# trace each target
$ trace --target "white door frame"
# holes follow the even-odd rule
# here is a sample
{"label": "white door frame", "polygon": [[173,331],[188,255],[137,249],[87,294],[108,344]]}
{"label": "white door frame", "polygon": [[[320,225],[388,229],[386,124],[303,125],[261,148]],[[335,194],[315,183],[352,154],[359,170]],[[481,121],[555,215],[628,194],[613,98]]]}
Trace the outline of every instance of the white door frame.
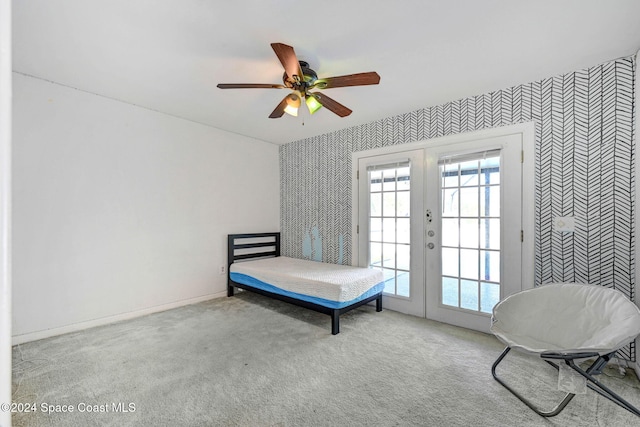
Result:
{"label": "white door frame", "polygon": [[365,151],[352,152],[352,261],[352,265],[358,265],[358,216],[358,182],[357,178],[358,162],[360,158],[394,153],[416,149],[423,149],[435,145],[460,143],[475,140],[518,134],[522,136],[523,146],[522,222],[523,232],[522,261],[522,289],[531,289],[534,285],[534,260],[535,256],[534,247],[535,218],[534,214],[535,204],[535,179],[534,175],[535,155],[535,124],[530,122],[501,127],[486,129],[403,144],[399,144]]}

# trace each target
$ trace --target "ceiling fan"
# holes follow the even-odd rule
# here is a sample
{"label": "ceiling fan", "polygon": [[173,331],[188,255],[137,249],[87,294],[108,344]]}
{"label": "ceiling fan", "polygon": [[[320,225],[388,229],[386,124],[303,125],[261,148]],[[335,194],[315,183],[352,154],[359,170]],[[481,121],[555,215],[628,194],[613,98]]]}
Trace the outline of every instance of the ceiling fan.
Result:
{"label": "ceiling fan", "polygon": [[369,72],[324,78],[318,78],[316,72],[310,68],[307,62],[298,60],[293,47],[280,43],[271,43],[271,46],[284,68],[283,84],[262,84],[242,83],[218,84],[217,87],[223,89],[241,89],[254,88],[277,89],[289,89],[293,91],[285,97],[272,112],[269,118],[281,118],[285,112],[296,117],[303,98],[311,114],[324,107],[341,117],[350,115],[352,110],[323,94],[310,91],[316,89],[326,89],[342,87],[379,84],[380,76],[375,72]]}

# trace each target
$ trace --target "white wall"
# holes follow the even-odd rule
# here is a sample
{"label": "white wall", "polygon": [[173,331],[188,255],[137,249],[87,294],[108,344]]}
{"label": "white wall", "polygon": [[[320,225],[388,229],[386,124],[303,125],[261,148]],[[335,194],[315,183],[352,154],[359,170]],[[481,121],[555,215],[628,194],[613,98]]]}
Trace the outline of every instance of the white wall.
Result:
{"label": "white wall", "polygon": [[[640,91],[638,90],[640,82],[640,73],[636,70],[634,77],[635,77],[635,83],[634,87],[635,91],[635,120],[634,145],[635,153],[634,174],[634,178],[636,182],[635,191],[634,208],[636,212],[634,216],[635,222],[634,234],[640,229],[640,215],[638,215],[637,210],[638,204],[640,200],[640,185],[637,184],[637,179],[635,175],[640,168],[640,159],[638,155],[638,129],[640,129],[640,105]],[[640,357],[636,356],[636,360],[633,366],[637,376],[640,376]],[[637,265],[640,256],[640,247],[635,244],[635,260]],[[635,281],[636,285],[640,283],[640,268],[635,268]],[[636,355],[638,354],[638,349],[640,349],[640,337],[636,337],[635,343]],[[638,307],[640,307],[640,298],[636,293],[635,298],[635,302]],[[640,51],[638,51],[635,56],[636,65],[640,57]]]}
{"label": "white wall", "polygon": [[226,289],[226,277],[218,271],[226,262],[226,234],[235,232],[274,231],[279,229],[278,147],[273,145],[34,78],[14,73],[13,272],[13,337],[17,343],[186,303],[223,295]]}
{"label": "white wall", "polygon": [[[0,0],[0,404],[10,402],[12,389],[11,380],[12,363],[11,358],[11,287],[10,250],[11,182],[11,133],[12,81],[11,77],[12,59],[11,0]],[[0,427],[9,427],[11,423],[11,413],[0,409]]]}

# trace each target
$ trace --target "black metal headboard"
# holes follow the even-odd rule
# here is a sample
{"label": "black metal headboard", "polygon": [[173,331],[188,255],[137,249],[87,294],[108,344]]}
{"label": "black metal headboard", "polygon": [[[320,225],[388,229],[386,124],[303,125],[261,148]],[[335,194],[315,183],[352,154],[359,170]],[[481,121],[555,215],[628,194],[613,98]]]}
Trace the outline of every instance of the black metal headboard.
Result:
{"label": "black metal headboard", "polygon": [[280,256],[280,232],[272,232],[270,233],[256,233],[234,234],[228,235],[228,268],[234,261],[245,260],[254,258],[275,257]]}

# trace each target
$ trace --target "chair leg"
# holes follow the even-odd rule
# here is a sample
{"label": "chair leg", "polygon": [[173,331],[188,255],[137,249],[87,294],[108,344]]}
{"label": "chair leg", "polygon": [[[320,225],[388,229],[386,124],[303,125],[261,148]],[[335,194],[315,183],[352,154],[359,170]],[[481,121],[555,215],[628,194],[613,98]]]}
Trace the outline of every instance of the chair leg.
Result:
{"label": "chair leg", "polygon": [[538,414],[544,417],[551,417],[560,413],[575,396],[575,394],[567,393],[557,406],[550,411],[543,411],[513,389],[497,376],[496,372],[496,368],[500,362],[504,359],[511,349],[510,347],[506,347],[505,349],[494,363],[492,367],[492,374],[495,380],[499,383],[530,408]]}
{"label": "chair leg", "polygon": [[590,374],[599,374],[609,360],[615,352],[605,356],[601,356],[585,371],[583,370],[574,363],[573,359],[567,361],[567,364],[574,370],[587,379],[587,386],[594,391],[634,414],[640,417],[640,410],[621,397],[596,379]]}
{"label": "chair leg", "polygon": [[[596,379],[594,376],[600,374],[610,359],[614,356],[615,352],[597,357],[597,358],[586,371],[575,364],[574,360],[582,358],[585,354],[562,355],[560,354],[545,354],[541,355],[545,361],[556,369],[560,369],[558,365],[545,359],[562,360],[575,371],[577,372],[587,380],[587,387],[632,413],[640,417],[640,410],[621,397]],[[539,409],[497,377],[495,370],[498,365],[504,358],[511,349],[507,347],[492,366],[492,375],[497,381],[529,407],[541,416],[550,417],[559,414],[576,394],[567,393],[563,399],[553,410],[546,412]],[[595,353],[589,356],[598,355]]]}

